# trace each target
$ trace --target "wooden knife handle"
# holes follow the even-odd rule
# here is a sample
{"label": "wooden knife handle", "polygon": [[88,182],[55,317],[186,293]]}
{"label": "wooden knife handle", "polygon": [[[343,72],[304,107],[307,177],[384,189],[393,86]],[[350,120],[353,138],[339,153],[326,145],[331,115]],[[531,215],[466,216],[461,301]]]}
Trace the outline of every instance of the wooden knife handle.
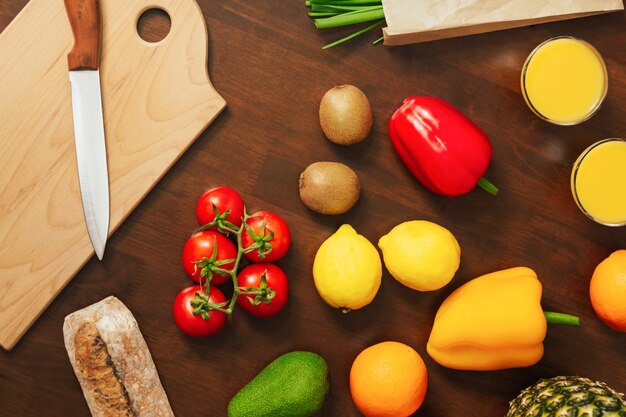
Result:
{"label": "wooden knife handle", "polygon": [[101,18],[100,13],[99,0],[64,0],[65,6],[74,35],[75,43],[73,48],[68,55],[68,60],[69,70],[78,70],[82,69],[93,70],[97,70],[99,67],[101,47]]}

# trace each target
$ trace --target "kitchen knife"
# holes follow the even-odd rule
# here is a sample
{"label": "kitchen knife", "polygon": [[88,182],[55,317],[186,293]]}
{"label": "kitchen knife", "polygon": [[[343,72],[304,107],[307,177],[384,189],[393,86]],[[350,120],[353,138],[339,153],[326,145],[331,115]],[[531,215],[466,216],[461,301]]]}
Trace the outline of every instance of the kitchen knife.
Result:
{"label": "kitchen knife", "polygon": [[88,233],[97,257],[102,260],[107,239],[109,224],[109,189],[102,104],[99,69],[101,46],[101,20],[98,0],[64,0],[75,42],[74,46],[68,55],[69,76],[71,88],[75,143],[80,187],[83,210]]}

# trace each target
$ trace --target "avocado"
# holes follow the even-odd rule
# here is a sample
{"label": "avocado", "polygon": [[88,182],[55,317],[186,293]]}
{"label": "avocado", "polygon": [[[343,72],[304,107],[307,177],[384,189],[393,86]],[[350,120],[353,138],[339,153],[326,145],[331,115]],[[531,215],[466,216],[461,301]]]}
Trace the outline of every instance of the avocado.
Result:
{"label": "avocado", "polygon": [[329,373],[327,364],[322,357],[314,353],[302,351],[296,351],[282,355],[271,363],[233,397],[228,406],[228,417],[309,417],[318,412],[323,406],[329,390]]}

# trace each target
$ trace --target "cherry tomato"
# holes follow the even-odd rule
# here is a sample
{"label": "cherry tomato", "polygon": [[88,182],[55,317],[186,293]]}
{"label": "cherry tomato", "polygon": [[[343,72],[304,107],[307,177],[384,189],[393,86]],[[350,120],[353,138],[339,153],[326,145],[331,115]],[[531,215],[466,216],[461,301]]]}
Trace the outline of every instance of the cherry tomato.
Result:
{"label": "cherry tomato", "polygon": [[[173,312],[175,323],[183,333],[195,337],[203,337],[212,335],[217,333],[225,326],[227,319],[226,314],[222,312],[213,310],[208,312],[209,319],[205,320],[202,316],[193,314],[194,308],[190,302],[194,299],[196,293],[201,291],[200,285],[194,285],[184,289],[176,296],[173,306]],[[210,291],[209,302],[214,303],[221,303],[226,301],[224,294],[216,287],[210,285]]]}
{"label": "cherry tomato", "polygon": [[[244,202],[240,195],[235,190],[225,187],[218,187],[206,191],[199,199],[196,206],[196,216],[198,223],[202,226],[212,222],[215,218],[215,213],[213,204],[223,216],[228,209],[230,212],[224,219],[238,227],[242,225],[242,219],[244,215]],[[213,226],[210,230],[218,230],[217,226]]]}
{"label": "cherry tomato", "polygon": [[259,305],[254,305],[248,297],[255,298],[255,295],[247,295],[243,294],[238,296],[237,304],[249,313],[258,317],[270,317],[276,314],[284,308],[288,298],[288,280],[286,275],[282,269],[275,264],[267,263],[259,263],[255,264],[251,264],[242,270],[238,275],[237,279],[239,287],[256,288],[260,288],[261,282],[261,277],[265,272],[267,287],[272,289],[274,294],[270,304],[261,301]]}
{"label": "cherry tomato", "polygon": [[[269,238],[272,231],[274,236],[266,242],[271,246],[271,252],[266,253],[264,257],[261,256],[258,249],[244,254],[246,258],[254,262],[273,262],[283,257],[287,252],[290,246],[290,231],[285,221],[277,214],[267,211],[259,211],[252,215],[247,222],[256,236]],[[247,248],[256,242],[253,237],[245,227],[242,233],[242,242],[243,248]],[[264,231],[262,231],[263,223],[265,224]]]}
{"label": "cherry tomato", "polygon": [[[183,248],[182,261],[185,271],[195,282],[200,282],[201,266],[196,267],[196,262],[200,261],[204,258],[210,259],[214,251],[214,245],[217,244],[217,249],[216,260],[236,259],[237,255],[237,249],[233,243],[227,238],[218,232],[208,230],[196,233],[188,239]],[[219,274],[214,274],[210,284],[218,285],[227,281],[227,277]],[[220,266],[220,268],[231,271],[234,266],[234,261]]]}

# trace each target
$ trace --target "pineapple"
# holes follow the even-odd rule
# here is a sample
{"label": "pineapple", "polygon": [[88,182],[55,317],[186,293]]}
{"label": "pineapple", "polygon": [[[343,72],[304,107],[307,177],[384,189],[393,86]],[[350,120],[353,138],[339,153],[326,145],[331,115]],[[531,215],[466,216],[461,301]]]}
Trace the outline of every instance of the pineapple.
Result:
{"label": "pineapple", "polygon": [[554,378],[541,380],[534,385],[522,391],[519,396],[510,403],[506,417],[626,417],[626,403],[623,396],[610,388],[605,383],[595,382],[587,378],[559,376]]}

